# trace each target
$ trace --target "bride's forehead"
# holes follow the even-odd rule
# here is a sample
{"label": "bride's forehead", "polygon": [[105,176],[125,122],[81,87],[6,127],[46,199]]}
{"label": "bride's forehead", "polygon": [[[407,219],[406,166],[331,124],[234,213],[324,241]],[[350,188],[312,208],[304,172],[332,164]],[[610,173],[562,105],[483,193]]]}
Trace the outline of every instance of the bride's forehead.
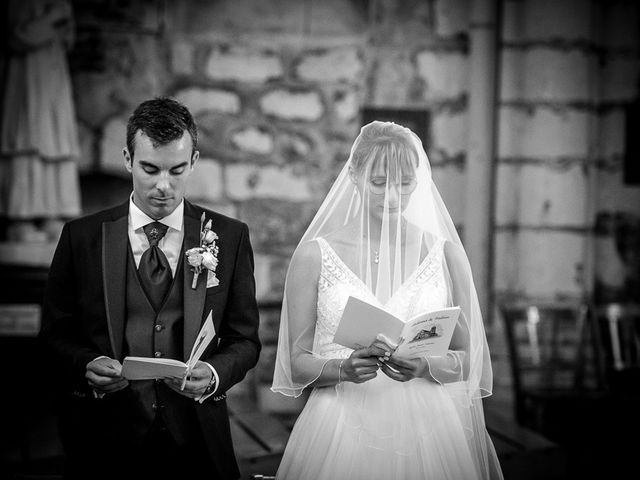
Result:
{"label": "bride's forehead", "polygon": [[411,175],[415,175],[416,167],[416,163],[413,159],[406,156],[399,156],[389,157],[385,155],[372,159],[369,170],[371,175],[381,176],[385,176],[389,175],[394,176],[403,175],[401,176]]}

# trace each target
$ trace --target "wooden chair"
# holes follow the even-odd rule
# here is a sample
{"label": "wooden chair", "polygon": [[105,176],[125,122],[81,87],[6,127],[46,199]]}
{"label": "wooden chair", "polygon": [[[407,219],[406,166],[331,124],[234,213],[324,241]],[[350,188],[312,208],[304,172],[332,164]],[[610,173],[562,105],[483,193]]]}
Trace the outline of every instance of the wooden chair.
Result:
{"label": "wooden chair", "polygon": [[598,411],[603,407],[606,396],[601,386],[601,376],[599,367],[597,343],[586,303],[535,304],[531,303],[505,303],[500,306],[507,338],[514,393],[516,419],[519,424],[532,429],[561,444],[571,442],[599,422]]}
{"label": "wooden chair", "polygon": [[[640,429],[640,303],[603,303],[591,307],[592,321],[596,328],[602,353],[601,358],[601,367],[604,373],[604,385],[608,393],[608,407],[603,416],[610,428],[602,435],[609,451],[603,453],[610,461],[609,465],[615,465],[621,473],[637,468],[637,442],[626,439],[635,437]],[[613,478],[617,476],[608,471],[607,477]]]}
{"label": "wooden chair", "polygon": [[604,372],[605,384],[612,394],[619,395],[633,396],[640,399],[640,304],[605,303],[591,308],[593,321],[597,327],[601,348],[603,352],[601,359],[601,368]]}

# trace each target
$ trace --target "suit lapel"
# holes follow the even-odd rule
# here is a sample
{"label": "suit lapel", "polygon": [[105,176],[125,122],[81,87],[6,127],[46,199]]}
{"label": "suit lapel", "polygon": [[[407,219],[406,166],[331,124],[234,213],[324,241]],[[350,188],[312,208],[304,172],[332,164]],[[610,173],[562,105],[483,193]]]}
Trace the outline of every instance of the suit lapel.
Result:
{"label": "suit lapel", "polygon": [[128,204],[123,213],[112,221],[104,222],[102,226],[102,260],[104,297],[111,346],[114,358],[120,360],[122,353],[125,315],[126,281],[126,262],[128,239]]}
{"label": "suit lapel", "polygon": [[[184,355],[185,361],[188,359],[200,328],[203,313],[206,291],[207,271],[203,270],[198,277],[196,288],[192,289],[192,283],[194,274],[191,266],[185,261],[183,272],[184,270]],[[200,221],[197,209],[185,200],[185,204],[184,225],[185,229],[184,240],[184,251],[200,245]]]}

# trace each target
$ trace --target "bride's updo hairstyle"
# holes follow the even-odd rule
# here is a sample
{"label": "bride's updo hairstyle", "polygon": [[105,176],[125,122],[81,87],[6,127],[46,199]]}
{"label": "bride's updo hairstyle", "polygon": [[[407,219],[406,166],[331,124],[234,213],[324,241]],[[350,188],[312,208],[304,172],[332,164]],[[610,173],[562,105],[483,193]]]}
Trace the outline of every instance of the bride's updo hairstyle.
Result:
{"label": "bride's updo hairstyle", "polygon": [[386,170],[394,177],[396,168],[403,172],[414,172],[418,164],[418,157],[411,131],[397,124],[390,122],[373,121],[363,127],[352,149],[352,167],[355,174],[359,175],[375,166],[373,162],[384,161]]}

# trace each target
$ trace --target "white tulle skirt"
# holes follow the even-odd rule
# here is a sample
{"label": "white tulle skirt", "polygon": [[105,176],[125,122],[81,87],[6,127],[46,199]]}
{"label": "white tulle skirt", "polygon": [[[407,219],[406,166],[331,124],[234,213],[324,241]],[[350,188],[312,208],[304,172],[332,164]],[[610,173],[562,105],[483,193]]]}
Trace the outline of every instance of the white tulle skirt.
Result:
{"label": "white tulle skirt", "polygon": [[479,479],[481,475],[469,447],[471,433],[463,427],[453,401],[442,386],[426,380],[415,379],[405,383],[397,382],[380,373],[376,378],[363,384],[344,383],[337,387],[316,388],[311,394],[294,427],[277,473],[278,480],[374,480],[446,480]]}

